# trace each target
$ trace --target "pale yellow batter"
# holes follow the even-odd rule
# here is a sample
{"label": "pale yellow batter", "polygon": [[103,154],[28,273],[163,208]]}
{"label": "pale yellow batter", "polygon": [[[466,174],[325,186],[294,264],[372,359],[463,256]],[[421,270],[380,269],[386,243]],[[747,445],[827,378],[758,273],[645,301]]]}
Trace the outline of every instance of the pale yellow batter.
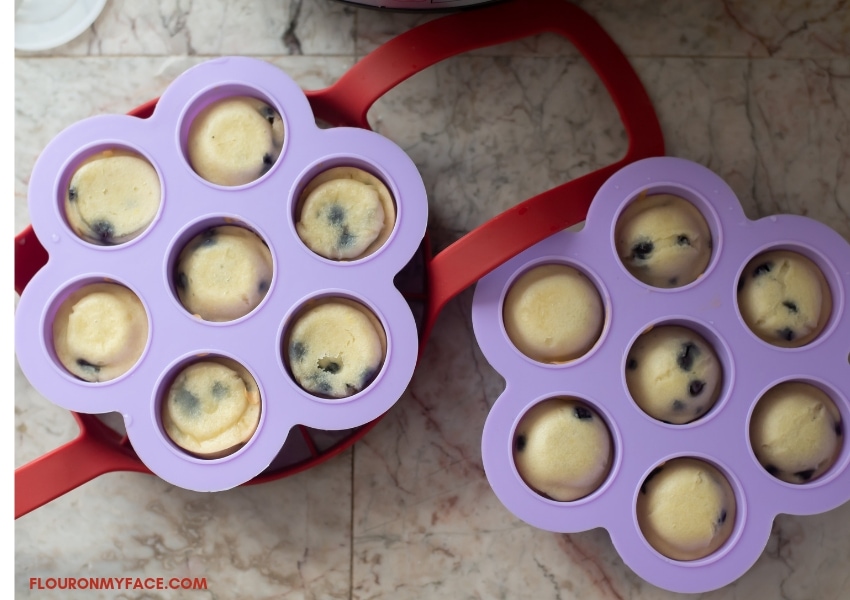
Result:
{"label": "pale yellow batter", "polygon": [[821,477],[834,463],[843,444],[843,429],[840,413],[831,399],[819,388],[807,383],[797,381],[779,384],[764,394],[755,407],[750,424],[750,442],[758,460],[772,476],[790,483],[803,484]]}
{"label": "pale yellow batter", "polygon": [[691,203],[681,198],[668,194],[639,196],[629,204],[618,219],[615,234],[617,253],[627,270],[638,280],[654,287],[673,288],[686,285],[696,280],[705,270],[711,257],[712,243],[710,230],[700,211]]}
{"label": "pale yellow batter", "polygon": [[114,245],[124,243],[135,238],[148,228],[159,210],[161,199],[161,189],[159,177],[151,164],[138,154],[117,149],[100,152],[88,158],[74,173],[69,183],[65,199],[65,213],[69,226],[82,239],[100,245]]}
{"label": "pale yellow batter", "polygon": [[382,365],[386,352],[386,338],[384,330],[376,316],[359,303],[344,298],[332,298],[316,302],[297,316],[288,334],[285,349],[289,367],[295,380],[303,389],[320,397],[333,398],[344,398],[360,392],[372,381]]}
{"label": "pale yellow batter", "polygon": [[560,264],[548,264],[533,268],[522,275],[513,283],[506,296],[503,311],[503,319],[507,335],[520,352],[537,361],[547,363],[560,363],[576,359],[588,352],[601,335],[604,319],[604,309],[600,295],[590,279],[575,268]]}
{"label": "pale yellow batter", "polygon": [[301,194],[296,209],[296,230],[302,241],[312,250],[321,256],[335,260],[354,260],[369,256],[383,246],[391,234],[395,224],[395,205],[388,189],[381,180],[364,170],[352,167],[336,167],[323,172],[311,180]]}
{"label": "pale yellow batter", "polygon": [[782,347],[799,347],[810,343],[823,331],[830,316],[832,305],[831,293],[823,274],[814,262],[799,253],[783,250],[765,252],[757,256],[748,263],[741,276],[738,287],[738,304],[742,317],[747,325],[758,337],[771,344]]}
{"label": "pale yellow batter", "polygon": [[188,311],[204,320],[218,322],[229,321],[242,317],[256,308],[266,295],[271,283],[273,272],[273,263],[270,250],[256,234],[240,226],[225,225],[206,230],[192,239],[180,253],[176,267],[175,287],[181,302]]}
{"label": "pale yellow batter", "polygon": [[557,501],[572,501],[591,494],[602,484],[610,471],[612,460],[612,443],[608,428],[598,413],[584,403],[573,398],[552,398],[539,403],[526,412],[519,423],[514,435],[513,456],[518,473],[529,486],[539,493]]}
{"label": "pale yellow batter", "polygon": [[111,283],[95,283],[83,287],[71,293],[59,308],[53,322],[53,342],[57,358],[69,372],[86,381],[99,382],[111,380],[125,373],[137,363],[147,343],[149,327],[146,311],[138,297],[126,287]]}
{"label": "pale yellow batter", "polygon": [[732,489],[724,475],[715,467],[704,461],[691,458],[676,458],[665,463],[652,472],[643,483],[637,499],[637,516],[640,528],[648,543],[662,554],[675,560],[685,561],[696,560],[708,556],[720,548],[730,537],[734,528],[737,504]]}
{"label": "pale yellow batter", "polygon": [[188,159],[195,172],[207,181],[224,186],[244,185],[259,178],[269,170],[280,156],[284,138],[283,122],[278,112],[267,103],[259,99],[243,96],[238,96],[217,101],[204,108],[191,123],[187,143]]}
{"label": "pale yellow batter", "polygon": [[261,412],[260,396],[255,380],[243,366],[228,358],[214,357],[195,362],[181,371],[174,380],[162,405],[162,421],[164,429],[173,442],[190,453],[206,458],[216,458],[231,454],[243,446],[253,435],[257,428]]}
{"label": "pale yellow batter", "polygon": [[627,356],[625,376],[629,393],[641,409],[656,419],[673,424],[684,424],[698,419],[714,405],[720,395],[722,383],[722,368],[712,346],[701,336],[691,329],[679,326],[669,325],[656,327],[638,337]]}

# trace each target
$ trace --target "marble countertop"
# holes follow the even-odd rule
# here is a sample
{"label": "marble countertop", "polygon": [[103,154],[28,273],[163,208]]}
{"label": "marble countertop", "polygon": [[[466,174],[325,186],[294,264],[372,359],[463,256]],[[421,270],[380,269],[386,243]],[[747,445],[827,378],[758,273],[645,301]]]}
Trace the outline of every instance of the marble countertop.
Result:
{"label": "marble countertop", "polygon": [[[141,473],[106,474],[15,521],[15,592],[19,598],[393,598],[579,598],[656,599],[680,597],[643,581],[622,562],[604,529],[561,535],[536,529],[514,517],[491,491],[483,471],[480,444],[485,416],[505,385],[476,347],[470,318],[471,289],[449,302],[438,320],[406,394],[362,440],[329,461],[291,477],[219,493],[194,493]],[[850,241],[850,4],[845,0],[782,1],[584,0],[577,3],[600,22],[628,56],[656,107],[669,155],[690,159],[711,168],[730,184],[750,218],[779,213],[802,214],[827,224]],[[615,108],[596,75],[568,42],[550,34],[451,58],[406,81],[381,99],[369,112],[371,126],[403,147],[419,167],[429,195],[431,235],[436,252],[518,201],[611,163],[624,154],[627,140]],[[41,149],[64,127],[94,114],[123,113],[160,94],[177,74],[210,57],[239,54],[260,57],[282,68],[306,90],[326,87],[380,43],[435,16],[364,10],[330,0],[234,0],[137,2],[109,0],[97,21],[78,38],[53,50],[15,54],[15,231],[29,224],[26,196],[31,169]],[[821,515],[777,517],[764,553],[745,575],[704,598],[840,599],[850,594],[850,507],[849,503]],[[73,438],[78,430],[71,416],[39,395],[15,366],[15,466],[20,466]],[[204,577],[209,589],[185,592],[148,590],[55,592],[30,588],[30,578],[95,577]]]}

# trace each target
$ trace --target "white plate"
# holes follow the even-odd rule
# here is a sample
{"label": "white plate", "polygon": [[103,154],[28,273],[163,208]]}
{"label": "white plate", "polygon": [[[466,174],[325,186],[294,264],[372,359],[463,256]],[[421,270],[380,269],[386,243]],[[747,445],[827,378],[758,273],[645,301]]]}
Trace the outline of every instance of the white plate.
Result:
{"label": "white plate", "polygon": [[15,23],[15,49],[34,51],[53,48],[71,41],[91,26],[103,9],[107,0],[24,0],[16,2]]}

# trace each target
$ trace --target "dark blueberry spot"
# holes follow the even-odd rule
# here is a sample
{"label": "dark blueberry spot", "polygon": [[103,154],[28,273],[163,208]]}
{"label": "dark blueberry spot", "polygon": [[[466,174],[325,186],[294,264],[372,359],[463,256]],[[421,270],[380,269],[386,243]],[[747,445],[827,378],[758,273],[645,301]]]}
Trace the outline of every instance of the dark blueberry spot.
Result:
{"label": "dark blueberry spot", "polygon": [[344,248],[349,247],[355,243],[357,236],[352,234],[347,227],[343,227],[338,237],[337,244],[339,248]]}
{"label": "dark blueberry spot", "polygon": [[794,332],[791,328],[787,327],[777,331],[777,335],[782,339],[787,341],[791,341],[796,337]]}
{"label": "dark blueberry spot", "polygon": [[376,371],[370,368],[366,368],[361,374],[360,381],[360,385],[358,389],[362,389],[366,387],[370,383],[374,376]]}
{"label": "dark blueberry spot", "polygon": [[212,395],[215,399],[219,400],[225,397],[229,392],[229,388],[221,382],[217,381],[213,384],[212,391]]}
{"label": "dark blueberry spot", "polygon": [[772,465],[768,464],[770,465],[764,465],[765,468],[769,474],[777,478],[780,472],[780,471],[776,466]]}
{"label": "dark blueberry spot", "polygon": [[92,222],[91,227],[92,231],[102,243],[107,243],[111,242],[114,235],[114,225],[108,221],[102,220]]}
{"label": "dark blueberry spot", "polygon": [[772,262],[768,262],[757,266],[753,272],[753,277],[755,278],[770,272],[772,270],[773,264]]}
{"label": "dark blueberry spot", "polygon": [[260,173],[261,175],[267,173],[271,167],[274,163],[274,159],[270,153],[264,153],[262,160],[262,167]]}
{"label": "dark blueberry spot", "polygon": [[699,395],[703,390],[706,383],[700,380],[694,380],[690,382],[688,389],[689,394],[693,397]]}
{"label": "dark blueberry spot", "polygon": [[186,273],[181,271],[177,273],[175,283],[177,287],[181,290],[185,291],[188,287],[188,279]]}
{"label": "dark blueberry spot", "polygon": [[275,111],[271,107],[267,106],[262,106],[259,110],[263,117],[273,126],[275,119]]}
{"label": "dark blueberry spot", "polygon": [[693,342],[687,342],[682,345],[677,357],[677,363],[680,369],[684,371],[689,371],[692,369],[694,360],[700,353],[699,349]]}
{"label": "dark blueberry spot", "polygon": [[672,286],[676,286],[678,283],[678,277],[673,277],[669,279],[668,280],[668,285]]}
{"label": "dark blueberry spot", "polygon": [[652,241],[646,240],[639,242],[632,247],[632,259],[645,260],[651,255],[654,250],[654,245]]}
{"label": "dark blueberry spot", "polygon": [[689,246],[691,245],[690,240],[688,236],[683,234],[680,234],[677,238],[677,245],[682,246]]}
{"label": "dark blueberry spot", "polygon": [[701,405],[700,405],[695,408],[694,414],[698,416],[702,414],[704,411],[704,407]]}
{"label": "dark blueberry spot", "polygon": [[782,304],[792,313],[796,313],[798,312],[798,308],[796,304],[792,301],[785,300]]}
{"label": "dark blueberry spot", "polygon": [[834,428],[835,433],[838,437],[842,436],[842,428],[841,423],[836,422]]}
{"label": "dark blueberry spot", "polygon": [[215,245],[217,241],[216,237],[218,233],[214,227],[205,231],[201,234],[200,238],[197,243],[196,248],[203,247],[209,247]]}
{"label": "dark blueberry spot", "polygon": [[78,193],[75,187],[69,187],[68,192],[68,200],[72,202],[76,201],[78,197]]}
{"label": "dark blueberry spot", "polygon": [[737,292],[739,293],[742,291],[745,284],[745,281],[743,277],[741,277],[738,282],[737,287]]}
{"label": "dark blueberry spot", "polygon": [[200,401],[195,395],[183,387],[180,387],[175,394],[175,401],[182,411],[194,417],[200,414]]}
{"label": "dark blueberry spot", "polygon": [[90,371],[97,373],[100,371],[101,367],[97,365],[91,363],[81,358],[76,360],[76,364],[81,368],[85,370]]}
{"label": "dark blueberry spot", "polygon": [[332,387],[330,383],[325,379],[316,380],[318,391],[325,394],[330,394]]}
{"label": "dark blueberry spot", "polygon": [[262,279],[258,285],[258,292],[263,293],[267,291],[269,287],[269,283],[263,280]]}
{"label": "dark blueberry spot", "polygon": [[581,406],[577,406],[574,410],[574,416],[580,420],[592,420],[593,416],[590,410],[586,408]]}
{"label": "dark blueberry spot", "polygon": [[633,370],[637,369],[638,363],[636,359],[632,358],[630,358],[627,363],[627,368],[631,370]]}
{"label": "dark blueberry spot", "polygon": [[307,349],[305,345],[301,342],[295,342],[290,345],[290,360],[294,362],[302,362],[307,353]]}
{"label": "dark blueberry spot", "polygon": [[338,362],[331,361],[326,364],[320,367],[323,371],[331,374],[335,374],[339,372],[341,368]]}
{"label": "dark blueberry spot", "polygon": [[342,226],[345,220],[346,212],[344,208],[337,204],[333,204],[328,210],[327,219],[331,225],[338,226]]}
{"label": "dark blueberry spot", "polygon": [[804,470],[793,473],[796,477],[803,481],[809,481],[815,473],[815,469],[808,469]]}
{"label": "dark blueberry spot", "polygon": [[527,441],[525,435],[521,434],[517,436],[516,441],[516,447],[517,451],[521,452],[525,449]]}
{"label": "dark blueberry spot", "polygon": [[717,520],[718,524],[724,524],[727,518],[727,513],[726,509],[721,509],[720,515],[719,516]]}
{"label": "dark blueberry spot", "polygon": [[679,412],[685,409],[685,403],[682,401],[677,399],[673,401],[672,406],[672,407],[675,412]]}
{"label": "dark blueberry spot", "polygon": [[659,473],[663,470],[663,466],[659,466],[651,471],[643,482],[640,489],[641,493],[646,494],[647,492],[647,486],[650,481]]}

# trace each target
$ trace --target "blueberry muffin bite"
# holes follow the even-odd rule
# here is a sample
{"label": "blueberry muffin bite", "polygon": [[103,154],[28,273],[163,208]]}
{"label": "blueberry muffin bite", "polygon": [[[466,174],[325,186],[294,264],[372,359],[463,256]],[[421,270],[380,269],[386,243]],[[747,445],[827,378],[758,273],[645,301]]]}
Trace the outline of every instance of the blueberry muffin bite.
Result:
{"label": "blueberry muffin bite", "polygon": [[585,403],[573,398],[558,397],[542,401],[531,408],[522,417],[516,429],[513,442],[513,458],[518,473],[526,484],[540,494],[557,501],[573,501],[591,494],[603,483],[611,468],[613,451],[610,433],[607,426],[597,412]]}
{"label": "blueberry muffin bite", "polygon": [[676,288],[693,282],[705,271],[711,258],[712,246],[711,232],[704,217],[694,205],[682,198],[669,194],[642,195],[629,204],[619,217],[615,231],[615,244],[618,255],[624,266],[636,279],[653,287],[666,288]]}
{"label": "blueberry muffin bite", "polygon": [[264,242],[254,232],[232,224],[209,228],[192,238],[180,253],[176,264],[174,285],[180,301],[189,312],[206,321],[220,322],[238,319],[255,309],[267,294],[273,275],[273,264],[271,252]]}
{"label": "blueberry muffin bite", "polygon": [[818,479],[834,464],[842,447],[844,434],[840,413],[829,396],[816,386],[799,381],[781,383],[767,391],[758,402],[753,412],[750,424],[750,439],[753,450],[760,464],[773,476],[788,483],[803,484]]}
{"label": "blueberry muffin bite", "polygon": [[116,245],[132,240],[148,228],[158,212],[161,201],[161,187],[159,177],[152,165],[138,154],[120,149],[109,149],[98,153],[85,160],[71,176],[65,196],[64,209],[67,222],[76,235],[89,242],[99,245]]}
{"label": "blueberry muffin bite", "polygon": [[372,174],[356,167],[336,167],[323,172],[311,180],[300,195],[296,210],[296,231],[302,241],[316,254],[332,260],[354,260],[369,256],[383,246],[394,229],[396,214],[394,201],[386,185]]}
{"label": "blueberry muffin bite", "polygon": [[829,287],[821,271],[815,263],[801,254],[785,250],[777,250],[760,254],[749,262],[741,275],[737,289],[738,306],[742,317],[747,326],[761,339],[776,346],[794,348],[803,346],[814,340],[825,328],[832,310],[832,301]]}
{"label": "blueberry muffin bite", "polygon": [[191,454],[204,458],[217,458],[231,454],[240,448],[252,437],[258,426],[261,412],[260,394],[255,381],[245,367],[227,357],[209,357],[189,365],[179,372],[171,384],[162,405],[162,422],[165,432],[174,443]]}
{"label": "blueberry muffin bite", "polygon": [[691,458],[676,458],[665,463],[653,470],[643,482],[637,497],[637,516],[640,529],[648,543],[660,553],[674,560],[687,561],[704,558],[718,550],[730,537],[734,528],[737,506],[733,491],[725,476],[715,467],[704,461]]}
{"label": "blueberry muffin bite", "polygon": [[214,102],[204,108],[191,123],[187,140],[187,152],[189,162],[195,172],[209,182],[224,186],[235,186],[247,184],[257,179],[269,171],[279,157],[282,150],[284,137],[283,122],[279,113],[265,101],[247,96],[235,96]]}
{"label": "blueberry muffin bite", "polygon": [[344,298],[327,298],[313,302],[297,315],[288,333],[284,349],[289,369],[295,381],[306,391],[321,398],[340,399],[356,394],[368,386],[380,370],[386,354],[386,336],[383,328],[375,315],[360,303]]}
{"label": "blueberry muffin bite", "polygon": [[641,409],[654,418],[667,423],[684,424],[700,418],[714,405],[720,395],[722,383],[722,367],[712,346],[700,335],[686,327],[671,325],[654,327],[637,338],[627,356],[625,375],[629,393]]}
{"label": "blueberry muffin bite", "polygon": [[53,320],[53,343],[57,358],[67,371],[86,382],[102,382],[114,379],[130,370],[140,358],[147,343],[149,328],[147,314],[139,298],[129,288],[113,283],[95,283],[83,287],[73,292],[62,302]]}

